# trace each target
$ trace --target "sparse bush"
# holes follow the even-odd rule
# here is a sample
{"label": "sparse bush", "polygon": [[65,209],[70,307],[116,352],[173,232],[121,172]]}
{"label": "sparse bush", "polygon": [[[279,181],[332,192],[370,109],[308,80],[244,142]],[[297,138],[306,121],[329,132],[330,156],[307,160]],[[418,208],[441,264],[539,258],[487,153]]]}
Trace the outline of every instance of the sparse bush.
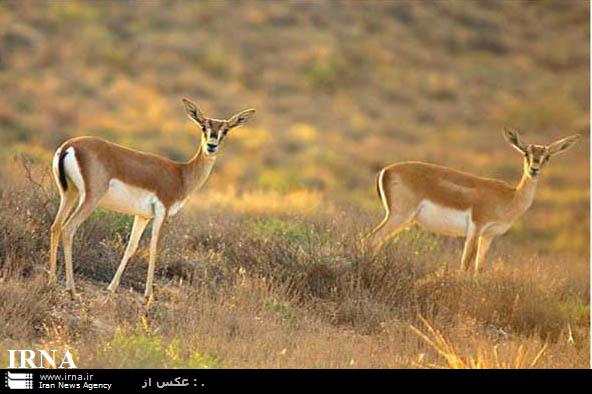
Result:
{"label": "sparse bush", "polygon": [[44,333],[44,327],[53,319],[52,310],[59,295],[49,289],[46,283],[46,278],[42,275],[36,275],[25,282],[11,276],[3,276],[0,280],[0,339],[27,340],[38,337]]}

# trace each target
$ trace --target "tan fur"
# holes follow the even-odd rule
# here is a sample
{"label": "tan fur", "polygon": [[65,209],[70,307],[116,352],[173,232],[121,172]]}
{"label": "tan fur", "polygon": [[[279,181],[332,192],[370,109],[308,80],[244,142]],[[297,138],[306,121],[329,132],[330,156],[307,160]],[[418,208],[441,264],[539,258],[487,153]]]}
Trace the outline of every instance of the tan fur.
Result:
{"label": "tan fur", "polygon": [[418,204],[423,200],[428,200],[442,206],[459,210],[471,209],[473,222],[484,223],[500,219],[508,213],[513,210],[512,201],[519,203],[520,199],[515,188],[502,181],[480,177],[441,166],[422,162],[402,162],[386,167],[384,178],[384,187],[391,196],[396,196],[399,189],[406,189],[403,195],[409,195],[414,204]]}
{"label": "tan fur", "polygon": [[[201,127],[201,143],[194,157],[186,163],[177,162],[155,154],[137,151],[96,137],[77,137],[64,142],[55,153],[52,167],[54,178],[60,194],[60,205],[51,229],[49,283],[54,284],[56,280],[58,242],[62,237],[66,270],[66,286],[73,296],[75,292],[72,259],[72,243],[75,232],[98,205],[121,212],[136,215],[128,246],[108,290],[116,291],[127,263],[136,251],[141,236],[149,221],[153,219],[152,234],[145,297],[151,299],[157,252],[161,229],[169,216],[176,214],[183,206],[191,192],[205,183],[212,169],[219,146],[229,130],[243,125],[255,110],[246,110],[227,120],[209,119],[204,117],[200,110],[189,100],[183,99],[188,116]],[[66,188],[62,186],[60,179],[66,179]]]}
{"label": "tan fur", "polygon": [[193,189],[196,176],[213,158],[206,158],[200,150],[192,160],[186,163],[180,163],[158,155],[134,150],[96,137],[85,136],[71,139],[67,141],[58,149],[63,151],[70,147],[74,148],[84,179],[92,178],[94,182],[86,182],[87,192],[103,193],[108,188],[108,184],[111,179],[117,179],[127,184],[154,192],[168,210],[175,202],[183,200]]}
{"label": "tan fur", "polygon": [[466,236],[466,241],[460,265],[465,269],[469,269],[471,261],[475,260],[475,274],[484,259],[492,239],[496,236],[505,233],[516,219],[529,208],[533,200],[540,172],[552,156],[568,149],[578,140],[576,135],[559,140],[549,145],[527,145],[522,143],[518,131],[511,129],[506,129],[503,134],[507,141],[524,156],[523,176],[518,185],[514,187],[500,180],[477,176],[438,165],[421,162],[403,162],[390,165],[381,170],[377,176],[377,188],[385,208],[386,216],[365,238],[376,253],[387,240],[406,227],[416,222],[426,228],[440,234]]}

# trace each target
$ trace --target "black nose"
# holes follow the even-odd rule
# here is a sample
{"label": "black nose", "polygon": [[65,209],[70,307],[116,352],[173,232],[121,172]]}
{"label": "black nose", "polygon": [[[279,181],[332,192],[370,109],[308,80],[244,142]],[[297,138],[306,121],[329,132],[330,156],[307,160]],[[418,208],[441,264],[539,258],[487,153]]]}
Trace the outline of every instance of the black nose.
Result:
{"label": "black nose", "polygon": [[217,145],[208,143],[207,146],[208,150],[211,151],[215,151],[215,150],[217,147]]}
{"label": "black nose", "polygon": [[538,175],[540,171],[540,169],[536,168],[531,168],[530,171],[531,174],[534,175]]}

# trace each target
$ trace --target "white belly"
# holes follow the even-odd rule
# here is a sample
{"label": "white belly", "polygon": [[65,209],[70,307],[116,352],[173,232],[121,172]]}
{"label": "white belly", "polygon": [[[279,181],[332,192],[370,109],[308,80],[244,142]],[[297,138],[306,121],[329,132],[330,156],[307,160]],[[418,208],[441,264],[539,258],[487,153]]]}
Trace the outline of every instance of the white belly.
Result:
{"label": "white belly", "polygon": [[440,234],[456,236],[463,236],[467,234],[467,230],[470,223],[470,210],[462,211],[440,206],[430,201],[424,200],[420,205],[420,207],[414,219],[420,226],[429,231]]}
{"label": "white belly", "polygon": [[99,206],[119,212],[134,215],[140,215],[146,217],[150,217],[154,216],[154,204],[160,203],[156,196],[153,192],[126,184],[116,179],[112,179],[109,184],[109,189],[99,202]]}

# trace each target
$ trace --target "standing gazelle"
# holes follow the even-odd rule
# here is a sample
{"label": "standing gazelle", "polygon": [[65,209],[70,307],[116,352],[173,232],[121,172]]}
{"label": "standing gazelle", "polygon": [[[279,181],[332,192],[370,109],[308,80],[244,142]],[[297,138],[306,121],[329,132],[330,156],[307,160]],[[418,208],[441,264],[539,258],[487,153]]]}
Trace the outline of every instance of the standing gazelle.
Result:
{"label": "standing gazelle", "polygon": [[579,135],[573,135],[559,140],[549,145],[538,145],[526,144],[521,141],[518,131],[506,128],[503,136],[524,158],[522,179],[515,188],[500,180],[477,176],[441,166],[420,162],[403,162],[393,164],[382,169],[378,174],[376,180],[378,192],[386,211],[386,216],[365,238],[375,253],[381,248],[384,242],[415,221],[425,229],[440,234],[466,237],[461,263],[461,269],[469,270],[472,261],[475,260],[475,275],[483,261],[492,240],[495,236],[505,233],[516,219],[528,209],[532,203],[541,170],[552,156],[565,151],[575,143]]}
{"label": "standing gazelle", "polygon": [[120,264],[108,288],[112,292],[116,291],[127,263],[137,249],[140,238],[149,221],[154,218],[152,230],[148,271],[145,292],[146,299],[151,299],[159,235],[166,218],[176,214],[188,199],[192,191],[202,186],[212,170],[220,143],[230,129],[243,125],[255,111],[248,109],[239,113],[228,120],[207,119],[191,101],[182,99],[188,115],[201,129],[201,142],[196,153],[190,161],[183,163],[170,160],[164,157],[127,148],[96,137],[79,137],[68,140],[57,149],[53,158],[52,172],[60,194],[60,205],[51,229],[50,263],[49,280],[51,284],[56,283],[57,252],[60,235],[63,240],[66,274],[66,286],[71,295],[75,295],[72,258],[72,242],[76,231],[93,210],[98,206],[135,216],[128,244]]}

